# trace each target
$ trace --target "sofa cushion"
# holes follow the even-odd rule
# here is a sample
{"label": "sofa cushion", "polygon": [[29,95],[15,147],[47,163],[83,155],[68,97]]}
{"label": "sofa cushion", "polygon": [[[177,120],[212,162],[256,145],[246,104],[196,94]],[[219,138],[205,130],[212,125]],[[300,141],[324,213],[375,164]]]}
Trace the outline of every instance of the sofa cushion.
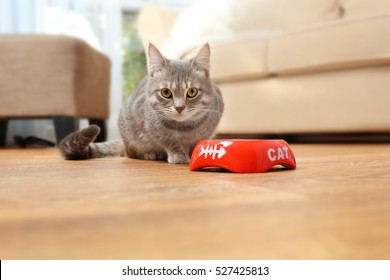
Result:
{"label": "sofa cushion", "polygon": [[160,50],[167,57],[176,59],[180,58],[188,51],[194,48],[196,48],[212,40],[228,38],[234,33],[231,26],[233,20],[234,6],[231,0],[198,0],[181,12],[175,19],[175,21],[170,31],[169,36]]}
{"label": "sofa cushion", "polygon": [[[273,35],[269,33],[254,33],[252,34],[246,34],[241,36],[237,35],[229,39],[219,40],[210,42],[211,48],[211,76],[215,82],[231,82],[243,79],[260,78],[268,76],[266,56],[268,41],[266,39]],[[196,54],[198,49],[194,49],[191,51],[186,53],[185,58],[190,59]]]}
{"label": "sofa cushion", "polygon": [[347,18],[350,17],[362,16],[376,14],[390,13],[390,1],[386,0],[341,0],[340,4],[343,10],[344,15],[343,16]]}
{"label": "sofa cushion", "polygon": [[282,34],[270,41],[268,56],[268,70],[273,73],[280,74],[284,73],[307,72],[315,70],[328,70],[340,68],[378,64],[390,61],[390,47],[388,37],[383,34],[390,34],[390,15],[378,15],[376,16],[356,19],[345,20],[335,23],[324,24],[319,26],[299,30]]}
{"label": "sofa cushion", "polygon": [[338,0],[302,0],[298,1],[284,0],[236,0],[236,16],[234,25],[234,29],[239,32],[243,31],[264,29],[269,30],[277,30],[301,26],[304,25],[315,22],[320,22],[339,17]]}
{"label": "sofa cushion", "polygon": [[151,42],[160,49],[164,45],[166,41],[169,36],[179,12],[173,9],[171,9],[154,4],[147,4],[139,11],[137,26],[138,24],[138,32],[145,50],[149,49],[148,48],[149,42]]}

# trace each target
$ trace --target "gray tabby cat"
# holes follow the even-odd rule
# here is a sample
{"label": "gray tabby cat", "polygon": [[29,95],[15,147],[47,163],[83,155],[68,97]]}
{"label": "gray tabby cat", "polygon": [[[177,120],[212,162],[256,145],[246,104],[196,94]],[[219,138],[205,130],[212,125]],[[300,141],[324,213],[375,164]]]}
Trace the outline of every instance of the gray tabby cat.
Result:
{"label": "gray tabby cat", "polygon": [[154,45],[150,44],[148,51],[148,74],[140,83],[121,109],[118,123],[122,141],[118,141],[102,143],[92,143],[100,131],[99,127],[93,125],[69,135],[61,141],[59,148],[64,158],[69,160],[114,156],[126,156],[132,158],[151,160],[166,160],[170,163],[188,163],[195,144],[202,139],[208,139],[212,137],[224,110],[224,105],[220,91],[212,82],[209,75],[210,55],[210,48],[207,43],[202,47],[195,57],[189,60],[171,60],[164,57]]}

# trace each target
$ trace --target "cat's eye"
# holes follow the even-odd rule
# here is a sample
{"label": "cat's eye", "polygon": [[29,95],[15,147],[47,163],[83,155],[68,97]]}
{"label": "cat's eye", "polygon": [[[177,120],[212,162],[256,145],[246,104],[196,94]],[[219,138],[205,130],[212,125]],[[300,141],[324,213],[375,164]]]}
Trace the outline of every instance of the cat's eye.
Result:
{"label": "cat's eye", "polygon": [[198,92],[198,89],[192,87],[188,89],[187,92],[187,97],[191,98],[195,98],[193,97],[197,96]]}
{"label": "cat's eye", "polygon": [[162,90],[161,88],[161,93],[162,97],[167,98],[172,98],[172,91],[168,88],[163,88]]}

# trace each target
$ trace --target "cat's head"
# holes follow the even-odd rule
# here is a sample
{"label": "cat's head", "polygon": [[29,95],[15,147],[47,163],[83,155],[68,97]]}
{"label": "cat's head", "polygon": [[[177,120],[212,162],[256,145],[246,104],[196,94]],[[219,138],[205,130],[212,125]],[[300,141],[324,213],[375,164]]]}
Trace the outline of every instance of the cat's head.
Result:
{"label": "cat's head", "polygon": [[192,59],[184,60],[173,60],[165,58],[153,44],[150,44],[148,50],[148,88],[149,96],[148,100],[154,110],[164,118],[181,122],[202,117],[206,114],[212,100],[214,89],[209,75],[210,61],[210,49],[209,44],[205,44]]}

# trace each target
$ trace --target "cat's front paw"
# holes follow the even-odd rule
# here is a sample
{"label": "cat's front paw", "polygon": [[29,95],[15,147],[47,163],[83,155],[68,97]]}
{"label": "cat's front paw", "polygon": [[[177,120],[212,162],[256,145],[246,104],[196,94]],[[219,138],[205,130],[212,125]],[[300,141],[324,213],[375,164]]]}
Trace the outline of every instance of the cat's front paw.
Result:
{"label": "cat's front paw", "polygon": [[175,164],[188,164],[190,160],[188,155],[183,153],[177,153],[173,154],[168,154],[168,163]]}
{"label": "cat's front paw", "polygon": [[166,155],[162,154],[163,153],[153,152],[146,152],[139,158],[146,160],[164,160],[166,159]]}

